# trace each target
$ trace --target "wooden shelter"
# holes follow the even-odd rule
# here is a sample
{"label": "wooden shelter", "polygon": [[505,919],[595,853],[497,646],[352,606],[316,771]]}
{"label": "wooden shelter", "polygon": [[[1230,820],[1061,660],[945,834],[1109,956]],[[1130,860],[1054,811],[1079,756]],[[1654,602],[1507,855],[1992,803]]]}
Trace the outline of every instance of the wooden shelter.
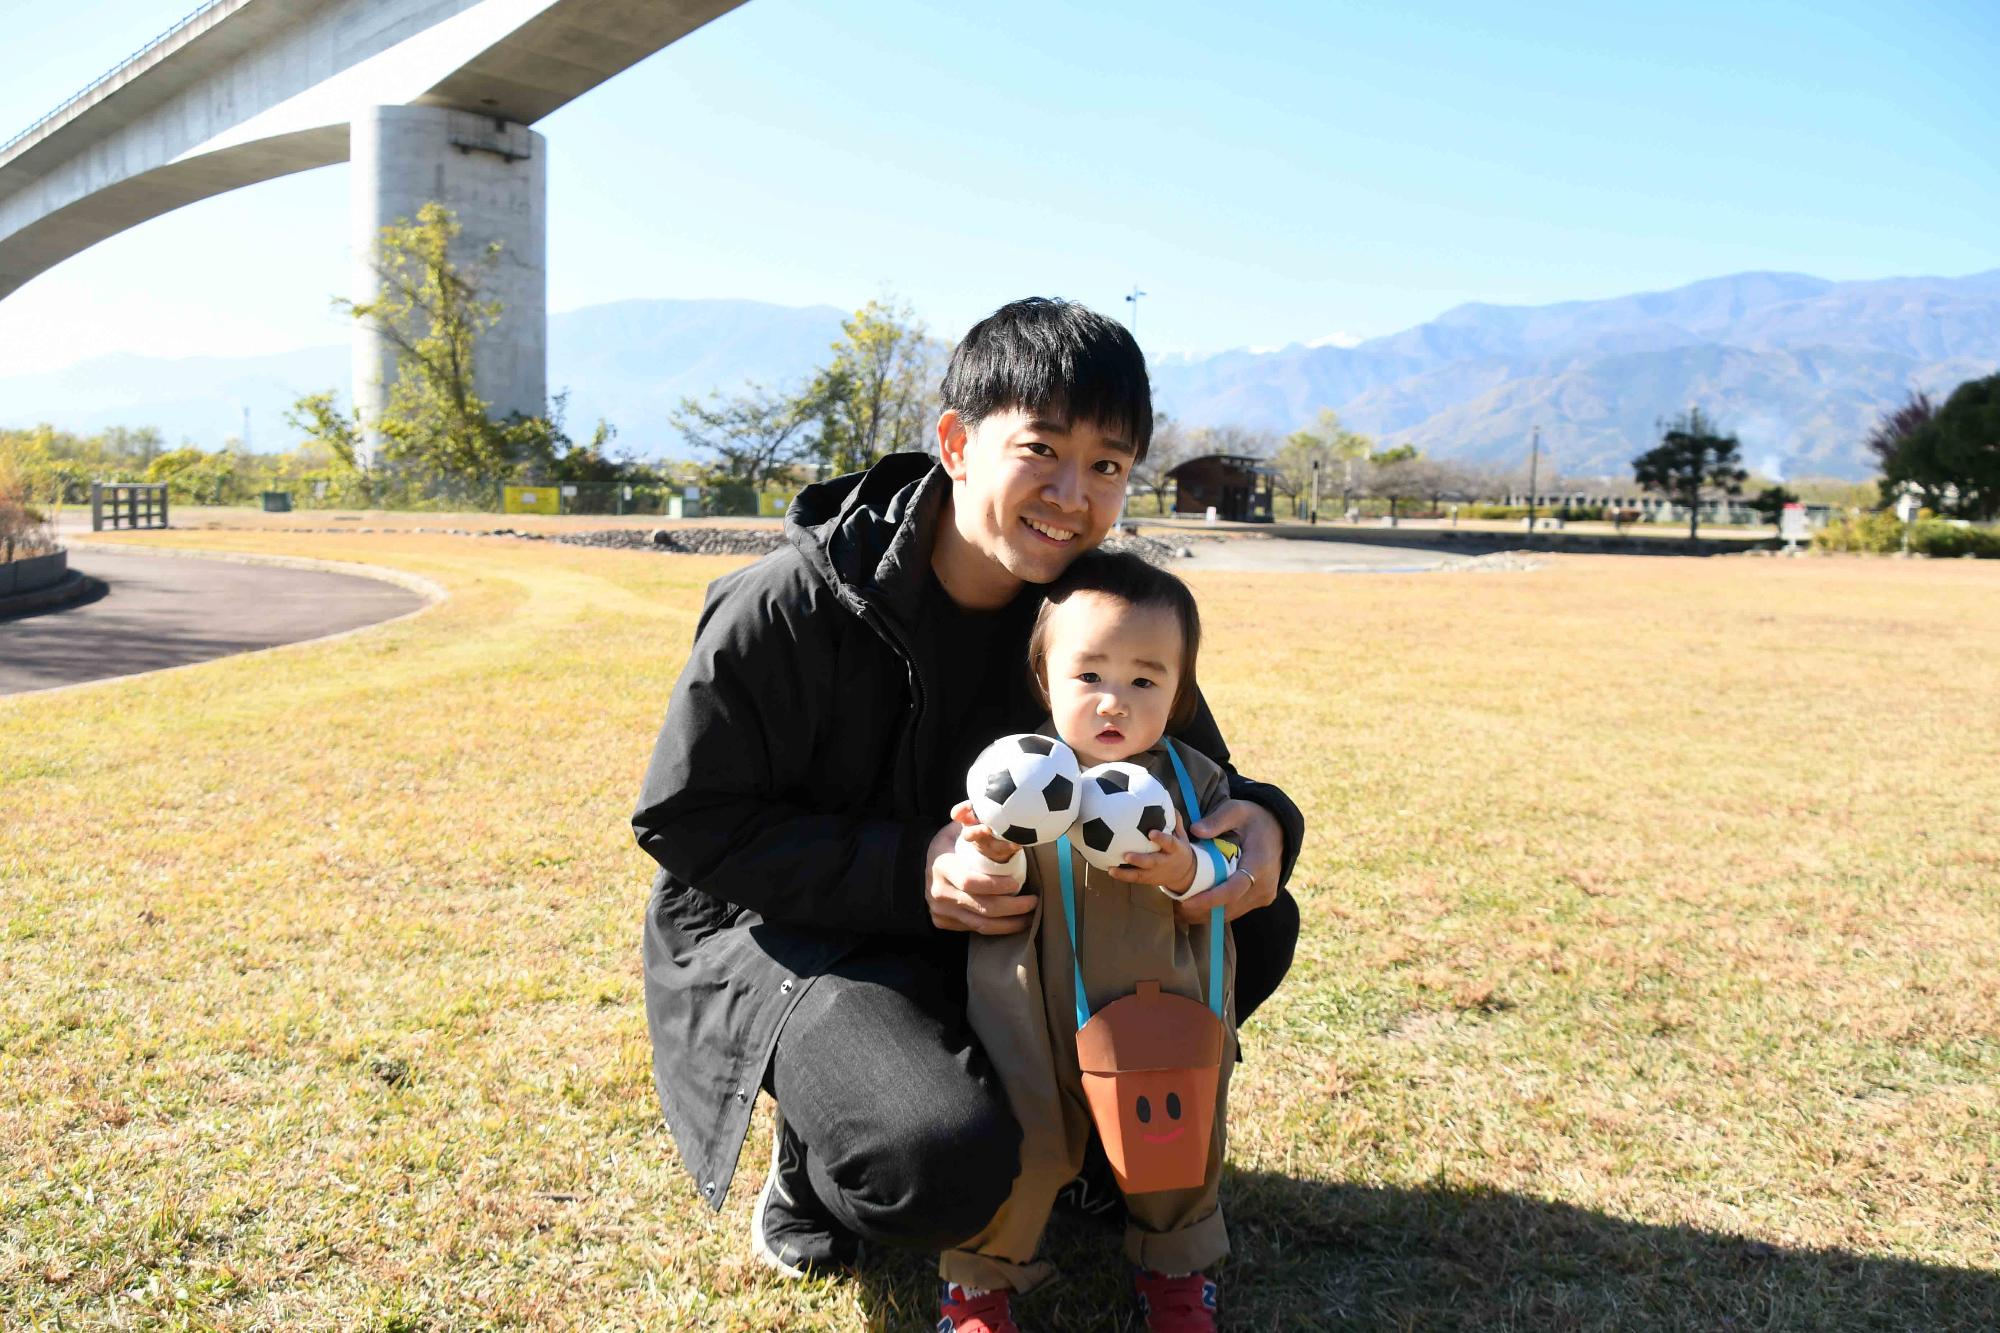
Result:
{"label": "wooden shelter", "polygon": [[1271,522],[1273,517],[1272,469],[1265,461],[1249,456],[1216,454],[1191,459],[1168,472],[1176,487],[1175,513],[1201,516],[1212,506],[1220,519],[1232,521]]}

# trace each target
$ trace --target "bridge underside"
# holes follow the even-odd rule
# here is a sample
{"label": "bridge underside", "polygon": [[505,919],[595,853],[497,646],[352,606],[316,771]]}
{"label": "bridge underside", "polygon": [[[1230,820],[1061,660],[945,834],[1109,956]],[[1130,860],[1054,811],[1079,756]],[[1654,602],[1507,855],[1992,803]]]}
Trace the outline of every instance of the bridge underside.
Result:
{"label": "bridge underside", "polygon": [[345,162],[349,159],[349,134],[347,125],[323,126],[259,140],[126,177],[32,222],[0,241],[0,300],[49,268],[103,240],[179,208],[239,188],[310,169]]}
{"label": "bridge underside", "polygon": [[[506,308],[475,377],[480,393],[498,413],[544,411],[546,305],[541,232],[547,145],[526,126],[737,5],[744,0],[217,0],[47,120],[0,149],[0,298],[98,242],[190,203],[276,177],[354,159],[355,301],[372,299],[375,281],[366,261],[377,228],[436,199],[460,214],[462,258],[500,241],[503,255],[497,292]],[[384,364],[379,338],[365,333],[356,344],[355,403],[379,404]]]}

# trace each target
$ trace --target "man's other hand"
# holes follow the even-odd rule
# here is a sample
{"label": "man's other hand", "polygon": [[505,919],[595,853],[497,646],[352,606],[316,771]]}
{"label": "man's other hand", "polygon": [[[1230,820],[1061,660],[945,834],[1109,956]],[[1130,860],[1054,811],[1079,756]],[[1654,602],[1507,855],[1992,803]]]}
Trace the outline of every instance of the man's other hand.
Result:
{"label": "man's other hand", "polygon": [[1277,819],[1270,811],[1252,802],[1234,799],[1222,801],[1193,826],[1193,836],[1203,840],[1232,833],[1240,848],[1238,869],[1220,884],[1176,903],[1178,918],[1192,924],[1202,921],[1218,906],[1224,908],[1226,921],[1274,902],[1282,865],[1283,833]]}
{"label": "man's other hand", "polygon": [[1026,855],[979,824],[968,800],[953,809],[953,821],[942,827],[932,838],[926,857],[926,895],[932,921],[938,928],[994,935],[1017,933],[1027,928],[1038,898],[1023,892],[1013,879],[981,873],[953,853],[961,831],[985,855],[996,861],[1008,859],[1008,853]]}

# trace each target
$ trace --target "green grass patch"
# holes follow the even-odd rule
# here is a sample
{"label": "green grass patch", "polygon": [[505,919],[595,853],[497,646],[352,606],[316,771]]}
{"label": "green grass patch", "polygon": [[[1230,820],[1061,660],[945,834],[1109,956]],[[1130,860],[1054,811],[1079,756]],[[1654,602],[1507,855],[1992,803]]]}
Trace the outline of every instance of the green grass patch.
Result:
{"label": "green grass patch", "polygon": [[[1245,770],[1285,784],[1313,832],[1294,883],[1306,923],[1293,976],[1246,1030],[1225,1193],[1237,1254],[1224,1273],[1225,1325],[1237,1328],[1946,1328],[2000,1323],[2000,774],[2000,570],[1983,563],[1555,558],[1533,575],[1200,575],[1209,623],[1204,682]],[[427,614],[352,637],[0,705],[0,1311],[9,1327],[924,1329],[936,1317],[927,1261],[889,1255],[856,1281],[786,1286],[749,1262],[744,1241],[763,1119],[727,1211],[711,1216],[679,1169],[654,1105],[636,956],[648,870],[624,823],[708,581],[735,562],[421,535],[235,533],[166,539],[390,564],[441,582],[453,597]],[[1114,1328],[1127,1300],[1115,1236],[1058,1225],[1051,1244],[1067,1280],[1022,1304],[1036,1328]]]}

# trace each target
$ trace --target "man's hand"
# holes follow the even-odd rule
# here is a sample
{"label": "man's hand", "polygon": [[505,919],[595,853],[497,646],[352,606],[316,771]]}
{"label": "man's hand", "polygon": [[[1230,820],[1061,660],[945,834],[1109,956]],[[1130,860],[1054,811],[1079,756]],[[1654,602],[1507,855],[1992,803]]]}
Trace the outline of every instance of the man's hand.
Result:
{"label": "man's hand", "polygon": [[1179,901],[1175,909],[1180,919],[1194,925],[1220,905],[1228,921],[1274,901],[1282,865],[1283,834],[1276,817],[1259,804],[1230,798],[1221,802],[1193,826],[1192,833],[1197,839],[1208,839],[1233,832],[1240,847],[1238,867],[1226,880],[1206,891]]}
{"label": "man's hand", "polygon": [[962,832],[989,859],[1001,862],[1025,853],[979,824],[968,800],[953,808],[953,821],[940,829],[929,845],[926,862],[926,894],[932,921],[937,928],[997,935],[1017,933],[1027,928],[1038,898],[1023,892],[1014,880],[977,871],[952,852]]}

